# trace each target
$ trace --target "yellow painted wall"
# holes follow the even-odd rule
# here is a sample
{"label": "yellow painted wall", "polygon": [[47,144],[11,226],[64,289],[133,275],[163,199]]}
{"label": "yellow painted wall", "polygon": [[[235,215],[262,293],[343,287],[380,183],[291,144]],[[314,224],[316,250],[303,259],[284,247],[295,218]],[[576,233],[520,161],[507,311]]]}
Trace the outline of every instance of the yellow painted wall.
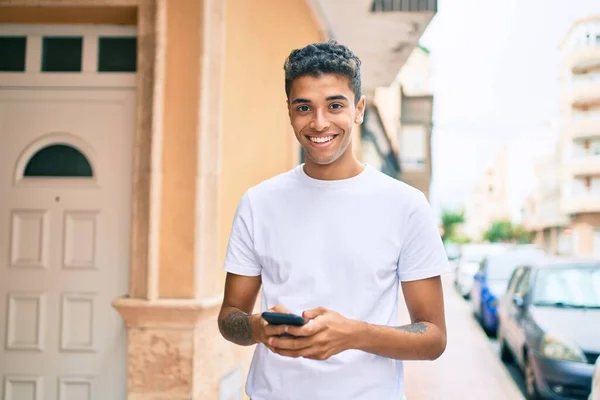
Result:
{"label": "yellow painted wall", "polygon": [[[224,85],[224,127],[220,200],[220,249],[223,261],[235,210],[242,195],[250,186],[294,167],[299,162],[299,148],[290,126],[287,112],[284,79],[283,63],[290,51],[321,40],[318,26],[304,0],[275,1],[271,0],[230,0],[227,5],[226,66]],[[224,273],[219,273],[214,289],[215,295],[222,291]]]}

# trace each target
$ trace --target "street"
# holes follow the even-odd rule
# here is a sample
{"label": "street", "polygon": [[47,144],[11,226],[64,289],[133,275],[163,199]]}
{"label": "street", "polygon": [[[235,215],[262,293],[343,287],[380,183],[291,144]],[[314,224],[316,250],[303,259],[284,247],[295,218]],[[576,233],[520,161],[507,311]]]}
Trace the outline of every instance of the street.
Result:
{"label": "street", "polygon": [[[497,346],[489,340],[473,317],[470,304],[462,299],[453,288],[451,277],[446,275],[443,281],[444,287],[448,341],[445,353],[438,359],[433,362],[427,361],[405,361],[405,377],[408,400],[470,399],[501,400],[523,399],[522,381],[516,368],[507,369],[498,357]],[[410,321],[405,305],[401,304],[401,322],[406,324]],[[514,383],[520,379],[521,383]]]}
{"label": "street", "polygon": [[[514,364],[505,364],[505,367],[513,380],[523,395],[525,397],[526,392],[524,376],[521,370]],[[495,354],[499,354],[499,346],[497,341],[493,338],[489,338],[492,347]]]}

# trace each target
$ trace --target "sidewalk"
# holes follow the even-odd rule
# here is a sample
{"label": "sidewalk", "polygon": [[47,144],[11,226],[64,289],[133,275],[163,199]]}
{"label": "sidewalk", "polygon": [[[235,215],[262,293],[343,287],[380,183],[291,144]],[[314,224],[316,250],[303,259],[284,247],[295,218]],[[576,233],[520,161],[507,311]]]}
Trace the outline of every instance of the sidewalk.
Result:
{"label": "sidewalk", "polygon": [[[446,351],[440,358],[433,362],[415,361],[405,361],[405,379],[407,390],[407,400],[522,400],[523,396],[498,357],[493,351],[490,342],[473,318],[470,306],[455,291],[452,285],[451,276],[445,276],[444,281],[445,302],[448,339]],[[410,319],[402,300],[401,305],[401,323],[409,323]]]}

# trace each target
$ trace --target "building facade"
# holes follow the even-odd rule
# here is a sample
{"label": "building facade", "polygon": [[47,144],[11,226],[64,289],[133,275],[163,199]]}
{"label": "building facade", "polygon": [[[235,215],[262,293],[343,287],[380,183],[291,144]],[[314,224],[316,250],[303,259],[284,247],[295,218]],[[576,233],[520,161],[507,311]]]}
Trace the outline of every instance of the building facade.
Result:
{"label": "building facade", "polygon": [[[0,0],[0,320],[7,322],[0,329],[0,392],[5,400],[170,399],[244,399],[244,383],[253,348],[229,344],[219,334],[216,319],[222,300],[224,277],[221,266],[235,209],[247,187],[298,165],[300,152],[287,118],[282,65],[290,50],[333,37],[356,50],[365,65],[365,89],[391,82],[435,12],[435,2],[427,1],[428,10],[396,8],[388,2],[360,0],[347,7],[335,0],[252,0]],[[362,23],[368,35],[352,35]],[[381,36],[397,38],[394,43],[380,41]],[[381,20],[397,20],[392,24],[380,24]]]}
{"label": "building facade", "polygon": [[538,246],[555,255],[572,255],[572,231],[569,218],[561,211],[561,182],[560,177],[563,171],[561,160],[563,145],[559,140],[554,150],[550,155],[536,162],[534,169],[537,185],[526,206],[526,212],[523,219],[523,226],[529,231],[535,233],[535,241]]}
{"label": "building facade", "polygon": [[563,156],[564,173],[562,183],[562,210],[571,220],[573,244],[573,253],[582,256],[600,256],[600,15],[579,20],[574,23],[561,44],[563,59],[561,74],[562,89],[561,108],[561,135],[565,144]]}
{"label": "building facade", "polygon": [[497,153],[492,164],[486,169],[480,181],[475,187],[465,204],[465,222],[462,228],[463,233],[469,237],[474,241],[483,241],[485,233],[494,222],[511,220],[509,204],[508,200],[507,181],[508,167],[507,169],[508,157],[507,148],[504,148]]}
{"label": "building facade", "polygon": [[431,137],[432,133],[433,105],[433,90],[431,86],[431,69],[428,49],[420,45],[415,47],[408,58],[406,63],[396,76],[392,84],[386,87],[377,88],[374,97],[374,101],[377,105],[383,125],[390,139],[399,161],[399,179],[423,192],[429,198],[432,174]]}

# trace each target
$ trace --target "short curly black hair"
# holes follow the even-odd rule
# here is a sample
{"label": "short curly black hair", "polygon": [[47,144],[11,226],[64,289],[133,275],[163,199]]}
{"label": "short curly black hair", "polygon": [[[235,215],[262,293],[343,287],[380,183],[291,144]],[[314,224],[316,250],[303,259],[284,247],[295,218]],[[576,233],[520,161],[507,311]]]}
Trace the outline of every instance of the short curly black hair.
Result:
{"label": "short curly black hair", "polygon": [[295,79],[306,75],[317,77],[327,73],[337,74],[345,76],[349,79],[350,87],[354,94],[356,104],[361,96],[361,61],[347,46],[340,44],[333,40],[310,44],[300,49],[296,49],[291,52],[285,61],[284,65],[285,77],[285,89],[288,100],[290,94],[292,83]]}

